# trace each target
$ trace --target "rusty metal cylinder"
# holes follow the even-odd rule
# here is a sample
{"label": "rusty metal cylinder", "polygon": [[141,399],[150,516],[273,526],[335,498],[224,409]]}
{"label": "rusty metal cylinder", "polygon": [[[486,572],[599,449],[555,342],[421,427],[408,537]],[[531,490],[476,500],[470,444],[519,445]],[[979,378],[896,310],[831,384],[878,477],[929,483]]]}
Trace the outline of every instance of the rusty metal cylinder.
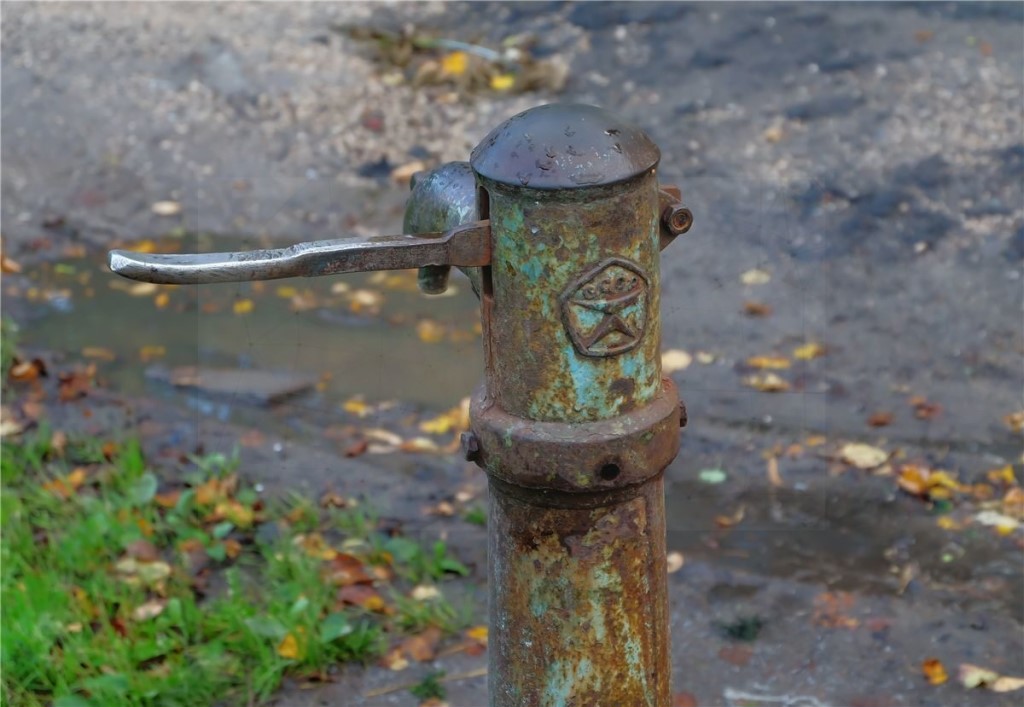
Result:
{"label": "rusty metal cylinder", "polygon": [[578,105],[548,105],[519,114],[494,130],[474,151],[470,161],[479,187],[479,216],[490,219],[492,262],[481,274],[481,295],[487,375],[471,404],[474,456],[490,478],[490,707],[668,706],[669,694],[663,471],[678,450],[679,402],[675,387],[660,374],[659,188],[656,173],[660,152],[643,132],[600,109]]}

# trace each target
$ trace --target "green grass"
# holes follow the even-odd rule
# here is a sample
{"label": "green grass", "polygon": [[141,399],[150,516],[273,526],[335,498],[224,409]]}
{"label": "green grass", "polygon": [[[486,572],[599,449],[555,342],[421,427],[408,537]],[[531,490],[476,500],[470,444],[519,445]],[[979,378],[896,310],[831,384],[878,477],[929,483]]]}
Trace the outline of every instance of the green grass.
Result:
{"label": "green grass", "polygon": [[[382,654],[401,634],[436,626],[450,632],[469,624],[469,617],[454,610],[442,597],[423,601],[410,597],[412,585],[468,573],[441,541],[425,547],[405,537],[386,537],[377,531],[377,518],[363,507],[325,512],[301,497],[265,506],[258,493],[237,483],[237,458],[210,456],[194,460],[195,474],[184,488],[163,489],[136,442],[128,441],[112,454],[96,441],[70,440],[62,451],[51,447],[51,432],[44,426],[15,444],[6,440],[2,448],[0,510],[0,600],[3,608],[0,656],[3,666],[1,703],[13,707],[124,707],[259,704],[289,675],[301,679],[317,678],[342,661],[366,661]],[[381,603],[353,605],[339,601],[339,587],[324,579],[330,554],[340,549],[370,571],[377,564],[395,579],[377,584]]]}

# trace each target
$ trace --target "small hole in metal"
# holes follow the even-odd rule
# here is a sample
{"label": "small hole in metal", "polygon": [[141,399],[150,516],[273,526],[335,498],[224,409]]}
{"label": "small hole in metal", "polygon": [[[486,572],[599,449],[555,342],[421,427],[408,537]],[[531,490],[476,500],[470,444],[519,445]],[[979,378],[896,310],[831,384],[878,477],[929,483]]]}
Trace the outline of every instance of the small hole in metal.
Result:
{"label": "small hole in metal", "polygon": [[620,468],[617,464],[611,463],[603,465],[599,471],[599,475],[603,480],[610,481],[615,479],[621,472]]}

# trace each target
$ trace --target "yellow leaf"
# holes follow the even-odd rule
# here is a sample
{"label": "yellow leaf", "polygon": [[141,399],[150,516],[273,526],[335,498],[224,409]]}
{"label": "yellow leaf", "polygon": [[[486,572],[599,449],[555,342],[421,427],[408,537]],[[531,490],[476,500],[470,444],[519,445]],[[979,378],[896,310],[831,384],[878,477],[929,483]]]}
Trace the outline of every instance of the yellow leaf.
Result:
{"label": "yellow leaf", "polygon": [[441,69],[443,74],[449,76],[458,76],[463,74],[467,71],[469,57],[465,52],[459,51],[447,54],[442,58]]}
{"label": "yellow leaf", "polygon": [[276,295],[281,298],[288,299],[295,297],[298,293],[297,288],[290,286],[281,286],[276,288]]}
{"label": "yellow leaf", "polygon": [[293,633],[288,633],[282,640],[277,647],[277,652],[279,656],[288,660],[301,660],[301,654],[299,642]]}
{"label": "yellow leaf", "polygon": [[421,431],[431,434],[445,434],[460,427],[461,419],[460,410],[457,408],[420,423],[419,427]]}
{"label": "yellow leaf", "polygon": [[994,692],[1001,693],[1015,691],[1024,688],[1024,678],[1018,678],[1006,676],[1001,676],[992,684],[991,689]]}
{"label": "yellow leaf", "polygon": [[741,505],[733,514],[728,516],[724,515],[718,515],[714,518],[716,525],[723,528],[732,527],[739,524],[743,520],[745,513],[745,506]]}
{"label": "yellow leaf", "polygon": [[373,411],[373,407],[366,403],[364,399],[360,396],[357,396],[345,401],[342,406],[345,411],[360,417],[365,417]]}
{"label": "yellow leaf", "polygon": [[987,472],[987,478],[993,483],[1004,483],[1009,486],[1017,485],[1017,481],[1012,464],[1008,464],[1001,468]]}
{"label": "yellow leaf", "polygon": [[437,343],[444,340],[445,334],[445,328],[436,321],[428,319],[425,319],[418,322],[416,326],[416,332],[421,341],[428,343]]}
{"label": "yellow leaf", "polygon": [[671,349],[662,353],[662,365],[663,373],[668,374],[686,369],[692,363],[692,356],[684,350],[678,349]]}
{"label": "yellow leaf", "polygon": [[131,244],[131,250],[135,252],[144,253],[153,253],[158,250],[157,243],[151,240],[146,239],[146,240],[139,241]]}
{"label": "yellow leaf", "polygon": [[478,625],[467,630],[465,635],[469,638],[482,643],[487,643],[488,637],[488,627],[485,625]]}
{"label": "yellow leaf", "polygon": [[410,597],[417,601],[426,601],[436,599],[440,599],[442,595],[436,587],[431,585],[418,585],[410,592]]}
{"label": "yellow leaf", "polygon": [[777,375],[769,372],[750,376],[744,378],[744,383],[751,387],[763,392],[783,392],[789,390],[790,386],[789,383]]}
{"label": "yellow leaf", "polygon": [[166,348],[161,345],[147,345],[139,348],[139,354],[140,360],[144,363],[163,357],[166,353]]}
{"label": "yellow leaf", "polygon": [[110,349],[99,347],[86,347],[82,349],[81,353],[83,357],[107,361],[114,361],[116,357],[115,353]]}
{"label": "yellow leaf", "polygon": [[819,435],[813,435],[806,438],[804,442],[805,446],[809,447],[813,447],[820,446],[827,441],[826,437]]}
{"label": "yellow leaf", "polygon": [[233,307],[233,312],[237,315],[247,314],[253,311],[254,307],[254,302],[249,299],[241,299],[234,302]]}
{"label": "yellow leaf", "polygon": [[779,356],[755,356],[747,359],[747,365],[760,369],[770,369],[777,370],[788,369],[791,364],[787,358]]}
{"label": "yellow leaf", "polygon": [[434,441],[425,437],[415,437],[403,441],[399,446],[400,450],[406,452],[423,452],[428,453],[441,451]]}
{"label": "yellow leaf", "polygon": [[324,560],[332,560],[338,555],[337,551],[328,545],[322,536],[318,533],[311,533],[307,535],[297,535],[292,542],[300,546],[306,554],[312,557]]}
{"label": "yellow leaf", "polygon": [[859,443],[846,443],[839,451],[839,455],[842,461],[860,469],[870,469],[878,466],[884,463],[890,457],[889,453],[879,448],[870,445]]}
{"label": "yellow leaf", "polygon": [[800,360],[810,360],[825,355],[827,349],[820,344],[815,342],[810,342],[794,349],[793,353],[794,357]]}
{"label": "yellow leaf", "polygon": [[218,503],[215,507],[214,515],[228,520],[240,528],[244,529],[250,527],[254,520],[254,511],[250,508],[234,500],[229,500]]}
{"label": "yellow leaf", "polygon": [[169,303],[169,295],[165,292],[161,292],[154,298],[154,302],[155,306],[159,309],[165,308]]}
{"label": "yellow leaf", "polygon": [[498,74],[492,77],[490,83],[492,89],[496,91],[507,91],[514,87],[515,83],[515,75],[508,73]]}
{"label": "yellow leaf", "polygon": [[963,526],[950,516],[945,515],[937,518],[937,525],[944,530],[960,530]]}
{"label": "yellow leaf", "polygon": [[938,659],[931,658],[924,661],[922,665],[922,671],[931,685],[940,685],[944,683],[948,680],[948,674],[944,666]]}

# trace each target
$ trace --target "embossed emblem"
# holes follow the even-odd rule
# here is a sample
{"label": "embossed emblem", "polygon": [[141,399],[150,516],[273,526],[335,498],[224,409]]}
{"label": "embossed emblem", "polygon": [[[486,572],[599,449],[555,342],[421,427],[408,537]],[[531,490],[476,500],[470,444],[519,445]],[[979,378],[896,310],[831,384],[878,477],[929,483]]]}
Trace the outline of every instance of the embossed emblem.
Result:
{"label": "embossed emblem", "polygon": [[605,357],[617,355],[633,349],[642,340],[647,321],[649,282],[638,266],[624,259],[612,258],[598,264],[576,279],[563,293],[561,299],[563,321],[575,347],[580,354],[593,357]]}

